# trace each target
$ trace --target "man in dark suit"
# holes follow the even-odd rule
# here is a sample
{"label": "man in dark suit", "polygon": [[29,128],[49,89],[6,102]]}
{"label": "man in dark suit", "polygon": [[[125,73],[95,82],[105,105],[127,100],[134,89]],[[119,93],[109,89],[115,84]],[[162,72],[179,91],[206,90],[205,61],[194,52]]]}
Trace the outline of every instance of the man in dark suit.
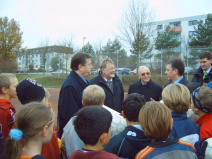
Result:
{"label": "man in dark suit", "polygon": [[210,83],[208,82],[212,81],[212,66],[211,68],[212,60],[212,56],[210,52],[208,51],[206,51],[202,53],[199,56],[200,62],[200,66],[196,71],[193,76],[192,81],[193,82],[197,82],[201,84],[199,85],[203,85],[203,83]]}
{"label": "man in dark suit", "polygon": [[118,76],[115,73],[115,66],[112,60],[110,59],[104,59],[102,63],[100,69],[99,75],[96,77],[92,79],[91,78],[90,84],[96,84],[103,88],[105,92],[106,96],[104,103],[107,106],[119,112],[121,112],[121,105],[124,98],[124,93],[122,83]]}
{"label": "man in dark suit", "polygon": [[140,66],[138,70],[138,74],[140,79],[139,81],[129,86],[128,94],[134,93],[138,93],[144,95],[146,101],[154,100],[159,101],[161,98],[162,87],[151,80],[151,73],[148,67],[144,66]]}
{"label": "man in dark suit", "polygon": [[66,124],[73,115],[81,108],[82,108],[82,93],[84,89],[84,88],[88,86],[88,82],[86,79],[90,74],[93,67],[92,65],[91,58],[89,55],[82,53],[77,53],[72,57],[71,62],[71,68],[72,70],[68,76],[65,80],[60,91],[59,97],[58,108],[58,128],[59,128],[58,132],[58,136],[61,138],[63,131],[63,129]]}
{"label": "man in dark suit", "polygon": [[169,82],[164,86],[168,86],[166,85],[170,84],[180,83],[186,86],[188,86],[190,82],[184,77],[184,73],[185,67],[183,61],[179,58],[175,58],[171,60],[170,60],[167,65],[166,68],[165,74],[166,74],[169,80]]}

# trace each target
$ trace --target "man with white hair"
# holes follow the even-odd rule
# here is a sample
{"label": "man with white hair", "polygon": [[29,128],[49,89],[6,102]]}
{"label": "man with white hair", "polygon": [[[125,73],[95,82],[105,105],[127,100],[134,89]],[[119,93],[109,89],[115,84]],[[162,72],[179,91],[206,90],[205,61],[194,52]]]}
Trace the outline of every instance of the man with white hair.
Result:
{"label": "man with white hair", "polygon": [[128,94],[134,93],[138,93],[144,95],[146,101],[155,100],[155,101],[159,101],[161,99],[162,87],[151,80],[151,73],[149,68],[145,66],[140,66],[138,70],[139,81],[129,86]]}

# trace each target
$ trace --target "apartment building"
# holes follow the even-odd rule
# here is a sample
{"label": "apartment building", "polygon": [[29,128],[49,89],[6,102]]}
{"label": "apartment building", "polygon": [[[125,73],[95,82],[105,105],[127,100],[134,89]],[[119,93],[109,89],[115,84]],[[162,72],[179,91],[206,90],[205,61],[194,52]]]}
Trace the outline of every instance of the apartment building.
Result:
{"label": "apartment building", "polygon": [[[166,26],[170,26],[170,30],[172,30],[176,32],[177,33],[176,37],[181,43],[179,47],[178,48],[174,48],[173,51],[180,52],[181,54],[182,60],[187,54],[189,57],[189,53],[190,49],[188,43],[189,45],[189,37],[193,36],[195,27],[197,27],[198,21],[202,20],[204,23],[207,16],[207,14],[203,15],[201,15],[195,16],[187,17],[172,19],[165,20],[153,22],[149,24],[153,25],[152,26],[153,34],[153,38],[150,40],[154,43],[155,40],[158,32],[163,31],[168,27]],[[155,56],[158,52],[159,51],[154,48],[153,51],[153,52]],[[155,58],[152,60],[156,60]]]}
{"label": "apartment building", "polygon": [[28,71],[31,66],[34,70],[40,70],[38,69],[44,70],[48,72],[53,70],[51,66],[51,62],[53,57],[55,57],[59,58],[59,68],[61,72],[71,71],[70,70],[70,64],[71,58],[73,54],[73,48],[61,46],[54,45],[52,46],[48,46],[36,48],[28,49],[23,52],[17,54],[17,58],[16,58],[18,66],[18,70],[23,72]]}

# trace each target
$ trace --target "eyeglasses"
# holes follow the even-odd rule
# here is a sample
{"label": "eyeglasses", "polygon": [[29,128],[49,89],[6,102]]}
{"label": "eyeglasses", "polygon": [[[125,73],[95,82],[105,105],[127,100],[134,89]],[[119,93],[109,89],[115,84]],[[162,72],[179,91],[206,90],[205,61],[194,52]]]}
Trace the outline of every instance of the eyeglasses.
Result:
{"label": "eyeglasses", "polygon": [[148,75],[152,74],[149,72],[145,72],[147,73],[141,73],[142,76]]}

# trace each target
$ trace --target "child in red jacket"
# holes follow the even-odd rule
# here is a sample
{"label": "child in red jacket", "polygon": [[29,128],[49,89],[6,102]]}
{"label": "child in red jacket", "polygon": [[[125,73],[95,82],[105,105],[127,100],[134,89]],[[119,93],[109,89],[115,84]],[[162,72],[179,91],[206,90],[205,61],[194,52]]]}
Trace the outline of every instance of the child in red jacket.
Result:
{"label": "child in red jacket", "polygon": [[16,112],[14,107],[10,101],[12,98],[16,98],[16,87],[18,83],[18,81],[15,75],[13,74],[7,74],[4,73],[0,74],[0,132],[2,133],[4,140],[8,137],[10,129],[14,128],[16,124],[15,123],[15,114]]}

